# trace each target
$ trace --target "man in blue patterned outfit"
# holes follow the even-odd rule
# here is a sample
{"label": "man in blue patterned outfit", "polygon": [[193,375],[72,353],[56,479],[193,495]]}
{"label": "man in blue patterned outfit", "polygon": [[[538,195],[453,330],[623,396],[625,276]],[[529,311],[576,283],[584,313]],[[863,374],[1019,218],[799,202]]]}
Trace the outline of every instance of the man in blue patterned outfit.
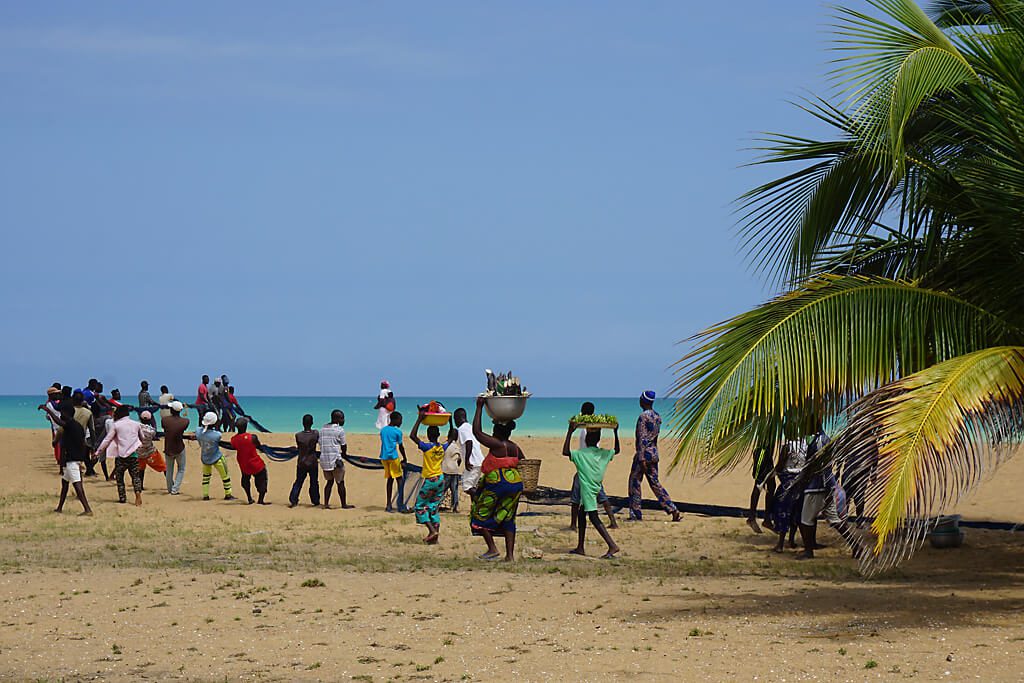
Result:
{"label": "man in blue patterned outfit", "polygon": [[636,450],[630,474],[628,488],[631,520],[638,521],[642,519],[641,502],[641,484],[645,476],[649,485],[663,509],[672,516],[672,522],[678,522],[682,516],[672,501],[668,493],[659,482],[659,471],[658,438],[662,421],[661,416],[652,408],[656,397],[654,391],[647,390],[640,397],[641,413],[637,421],[635,434]]}

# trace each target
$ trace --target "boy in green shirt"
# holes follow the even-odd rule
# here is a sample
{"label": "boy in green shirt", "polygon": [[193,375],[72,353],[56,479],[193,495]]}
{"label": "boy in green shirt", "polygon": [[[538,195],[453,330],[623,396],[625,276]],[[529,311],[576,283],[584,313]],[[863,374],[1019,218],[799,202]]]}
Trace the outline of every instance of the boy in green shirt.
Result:
{"label": "boy in green shirt", "polygon": [[619,550],[600,518],[597,505],[597,495],[603,484],[603,478],[608,465],[614,456],[620,452],[618,429],[614,430],[614,450],[603,449],[596,447],[600,440],[600,429],[587,429],[585,436],[585,448],[578,450],[570,450],[570,444],[573,433],[579,426],[574,422],[570,422],[564,443],[562,453],[571,460],[576,467],[580,485],[580,512],[578,522],[578,545],[570,553],[585,556],[585,538],[588,519],[608,545],[608,550],[601,559],[612,559]]}

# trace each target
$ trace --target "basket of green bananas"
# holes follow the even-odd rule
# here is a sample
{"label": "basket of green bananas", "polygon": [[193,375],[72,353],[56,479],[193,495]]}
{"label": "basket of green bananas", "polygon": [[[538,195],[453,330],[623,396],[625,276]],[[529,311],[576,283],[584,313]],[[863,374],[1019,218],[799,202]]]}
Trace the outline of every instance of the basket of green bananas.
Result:
{"label": "basket of green bananas", "polygon": [[580,428],[591,429],[614,429],[618,427],[618,421],[616,416],[608,414],[594,414],[590,415],[578,414],[570,419],[570,423],[576,423]]}

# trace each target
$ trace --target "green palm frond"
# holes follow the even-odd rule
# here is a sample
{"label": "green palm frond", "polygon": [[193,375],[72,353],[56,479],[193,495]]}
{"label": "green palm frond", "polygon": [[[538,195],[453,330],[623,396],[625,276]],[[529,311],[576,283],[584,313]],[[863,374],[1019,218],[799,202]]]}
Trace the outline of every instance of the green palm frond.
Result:
{"label": "green palm frond", "polygon": [[962,26],[985,25],[991,22],[993,18],[992,3],[979,0],[935,0],[930,4],[929,13],[936,24],[941,27],[957,27]]}
{"label": "green palm frond", "polygon": [[930,271],[929,264],[941,259],[941,255],[932,253],[927,242],[921,239],[909,236],[896,229],[879,226],[879,233],[863,234],[852,233],[847,235],[847,241],[837,241],[845,233],[836,233],[836,239],[831,246],[819,251],[812,266],[815,272],[843,275],[862,275],[894,279],[913,280],[918,279]]}
{"label": "green palm frond", "polygon": [[821,462],[835,455],[846,468],[880,462],[873,499],[879,543],[864,569],[892,566],[914,549],[931,524],[929,518],[966,493],[1022,434],[1021,350],[1024,334],[1024,82],[1024,0],[940,0],[929,7],[933,19],[912,0],[868,0],[881,16],[838,8],[833,76],[841,103],[813,100],[801,108],[830,127],[834,140],[788,135],[767,135],[759,163],[784,164],[786,172],[740,197],[738,222],[745,248],[760,269],[784,276],[792,291],[695,336],[695,350],[676,364],[675,409],[670,423],[679,441],[673,464],[695,472],[716,474],[744,461],[756,445],[808,420],[840,414],[850,420]]}
{"label": "green palm frond", "polygon": [[867,511],[875,517],[872,529],[877,539],[874,550],[861,560],[868,572],[897,565],[920,545],[938,516],[951,510],[1002,462],[1024,444],[1024,346],[991,347],[942,362],[901,379],[869,395],[852,407],[850,424],[832,445],[832,456],[846,467],[873,473],[866,497]]}
{"label": "green palm frond", "polygon": [[786,410],[808,410],[822,416],[836,413],[867,392],[936,362],[989,346],[1015,334],[1002,320],[973,305],[948,293],[925,289],[908,282],[866,277],[821,275],[797,289],[695,336],[697,348],[678,363],[673,393],[677,398],[670,424],[679,443],[672,466],[683,465],[688,471],[716,473],[737,465],[750,451],[764,422],[779,423]]}
{"label": "green palm frond", "polygon": [[782,164],[811,162],[806,166],[745,193],[739,200],[738,208],[742,239],[752,261],[777,270],[793,283],[807,275],[816,253],[830,243],[836,233],[862,233],[869,229],[875,219],[886,210],[895,187],[890,181],[889,171],[891,164],[885,156],[885,150],[866,150],[856,122],[824,101],[816,100],[797,105],[804,111],[833,127],[842,137],[836,141],[824,141],[781,135],[766,136],[758,150],[766,155],[757,164]]}
{"label": "green palm frond", "polygon": [[888,21],[848,9],[839,8],[835,30],[837,41],[836,50],[842,54],[832,75],[840,89],[858,110],[856,118],[873,123],[864,140],[870,150],[885,142],[889,145],[893,177],[903,176],[907,166],[905,132],[907,124],[924,102],[967,84],[980,84],[980,78],[970,63],[951,40],[913,0],[871,0],[871,4],[883,11],[894,21]]}

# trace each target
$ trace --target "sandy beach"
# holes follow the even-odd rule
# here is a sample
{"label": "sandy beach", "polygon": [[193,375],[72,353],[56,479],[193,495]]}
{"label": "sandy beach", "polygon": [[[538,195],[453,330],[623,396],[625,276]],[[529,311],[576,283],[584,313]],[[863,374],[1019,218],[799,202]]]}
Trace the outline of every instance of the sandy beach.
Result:
{"label": "sandy beach", "polygon": [[[0,552],[0,678],[7,680],[358,680],[363,681],[458,680],[1019,680],[1024,669],[1024,582],[1020,579],[1024,550],[1019,534],[969,529],[965,548],[943,551],[924,548],[900,570],[865,581],[830,530],[820,534],[829,547],[812,563],[770,553],[773,537],[753,535],[740,519],[687,516],[677,525],[658,512],[613,532],[624,553],[615,562],[597,560],[603,546],[596,535],[588,539],[589,558],[569,557],[568,507],[521,506],[519,560],[510,567],[476,560],[483,543],[470,537],[465,515],[444,514],[440,545],[427,548],[411,516],[384,514],[381,473],[347,468],[352,511],[311,509],[304,494],[299,508],[286,508],[295,466],[270,462],[269,508],[219,500],[201,501],[198,449],[190,443],[188,471],[181,497],[166,495],[161,474],[149,473],[143,508],[117,504],[114,484],[88,479],[87,492],[97,515],[80,519],[78,502],[70,498],[63,516],[52,513],[60,486],[45,430],[1,430],[0,435]],[[1012,461],[960,511],[969,519],[1020,520],[1018,493],[1024,482],[1024,460]],[[744,506],[750,490],[745,470],[707,483],[662,473],[675,500]],[[543,459],[541,484],[567,489],[573,473],[555,438],[523,438],[526,455]],[[631,449],[627,440],[605,479],[610,494],[624,496]],[[351,435],[350,451],[371,456],[377,450],[375,436]],[[290,445],[291,435],[266,435],[267,444]],[[238,496],[238,466],[230,459]]]}

